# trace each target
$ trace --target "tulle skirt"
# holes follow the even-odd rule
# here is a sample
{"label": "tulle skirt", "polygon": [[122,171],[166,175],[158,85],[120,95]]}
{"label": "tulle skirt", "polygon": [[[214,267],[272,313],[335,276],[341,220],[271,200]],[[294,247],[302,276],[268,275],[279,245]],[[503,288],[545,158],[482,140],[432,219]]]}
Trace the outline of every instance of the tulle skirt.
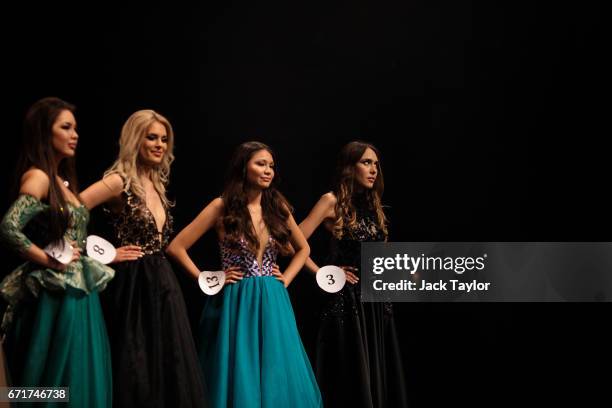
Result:
{"label": "tulle skirt", "polygon": [[274,276],[246,278],[237,283],[227,285],[221,293],[209,298],[203,312],[199,335],[199,354],[208,383],[211,406],[219,408],[234,407],[246,408],[251,407],[285,407],[306,408],[323,406],[321,397],[312,368],[301,342],[287,290]]}
{"label": "tulle skirt", "polygon": [[114,407],[143,408],[187,407],[200,408],[206,407],[206,397],[204,381],[182,293],[173,270],[164,255],[156,253],[134,261],[124,262],[116,265],[116,275],[102,295],[102,300],[113,354]]}
{"label": "tulle skirt", "polygon": [[[88,294],[70,287],[64,291],[56,292],[41,290],[38,298],[22,305],[15,315],[14,325],[7,335],[6,343],[8,360],[14,386],[27,387],[69,387],[69,403],[31,403],[32,407],[77,407],[110,408],[112,404],[112,384],[110,350],[97,290]],[[19,407],[31,405],[20,402]]]}
{"label": "tulle skirt", "polygon": [[406,384],[402,364],[402,358],[394,321],[392,303],[360,303],[359,286],[347,284],[340,292],[325,295],[326,301],[321,318],[317,342],[316,374],[322,390],[325,406],[331,408],[353,407],[358,408],[403,408],[408,407]]}

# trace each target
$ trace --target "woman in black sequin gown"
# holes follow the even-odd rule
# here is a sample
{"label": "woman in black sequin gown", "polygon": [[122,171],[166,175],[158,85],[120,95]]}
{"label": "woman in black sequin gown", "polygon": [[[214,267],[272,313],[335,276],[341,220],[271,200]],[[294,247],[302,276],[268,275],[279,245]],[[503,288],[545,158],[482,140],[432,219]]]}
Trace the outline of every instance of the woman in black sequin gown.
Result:
{"label": "woman in black sequin gown", "polygon": [[207,406],[203,379],[182,293],[175,275],[164,253],[172,231],[172,219],[165,191],[172,160],[173,134],[169,121],[151,109],[135,112],[124,124],[121,135],[119,157],[103,179],[82,192],[83,202],[90,208],[105,203],[114,229],[113,243],[118,247],[115,269],[117,274],[102,298],[111,346],[113,371],[113,407],[203,407]]}
{"label": "woman in black sequin gown", "polygon": [[[300,227],[307,238],[322,224],[332,235],[329,264],[338,265],[346,271],[347,285],[340,291],[333,294],[326,294],[318,332],[315,368],[325,407],[395,408],[408,406],[401,355],[394,322],[392,305],[388,303],[361,303],[359,279],[360,251],[361,242],[374,241],[385,241],[387,237],[386,219],[382,209],[381,200],[384,186],[377,148],[369,144],[356,141],[345,145],[339,155],[333,191],[322,196]],[[305,264],[313,273],[320,269],[310,258]]]}

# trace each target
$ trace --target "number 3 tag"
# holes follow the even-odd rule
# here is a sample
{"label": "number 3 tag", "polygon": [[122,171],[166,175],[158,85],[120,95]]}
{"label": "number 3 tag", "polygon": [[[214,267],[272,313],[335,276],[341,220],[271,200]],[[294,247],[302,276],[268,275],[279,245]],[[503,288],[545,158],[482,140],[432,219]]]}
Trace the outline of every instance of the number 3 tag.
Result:
{"label": "number 3 tag", "polygon": [[87,255],[103,264],[108,264],[114,260],[116,255],[116,250],[112,244],[104,239],[98,236],[94,235],[87,236],[86,247]]}
{"label": "number 3 tag", "polygon": [[327,292],[331,293],[335,293],[341,290],[345,286],[346,280],[346,276],[344,270],[336,266],[332,265],[328,265],[319,269],[316,274],[316,279],[318,284],[320,288]]}
{"label": "number 3 tag", "polygon": [[203,292],[208,295],[214,295],[220,292],[224,285],[225,281],[225,271],[202,271],[199,276],[198,281],[200,287]]}

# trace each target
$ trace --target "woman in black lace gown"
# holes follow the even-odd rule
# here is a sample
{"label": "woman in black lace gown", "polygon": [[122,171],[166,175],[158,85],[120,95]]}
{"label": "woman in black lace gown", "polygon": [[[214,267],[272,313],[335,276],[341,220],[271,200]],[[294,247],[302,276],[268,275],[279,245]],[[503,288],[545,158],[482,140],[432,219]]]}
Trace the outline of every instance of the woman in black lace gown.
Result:
{"label": "woman in black lace gown", "polygon": [[118,247],[115,267],[116,275],[102,300],[111,344],[113,371],[114,407],[206,407],[204,383],[182,293],[175,275],[164,253],[172,231],[172,222],[165,190],[173,157],[173,133],[170,123],[162,116],[151,110],[143,110],[135,113],[126,121],[121,132],[119,157],[103,178],[82,193],[83,202],[90,208],[106,202],[114,232],[114,245]]}
{"label": "woman in black lace gown", "polygon": [[[394,408],[408,406],[400,351],[393,316],[393,309],[391,303],[361,303],[359,280],[360,250],[361,242],[386,240],[388,234],[381,199],[384,187],[378,152],[374,146],[363,142],[355,141],[344,146],[339,155],[333,191],[322,196],[300,227],[307,238],[322,224],[332,235],[329,264],[338,265],[346,271],[347,285],[340,291],[333,294],[326,294],[319,327],[315,365],[317,378],[326,407]],[[310,258],[305,264],[313,273],[320,269]]]}

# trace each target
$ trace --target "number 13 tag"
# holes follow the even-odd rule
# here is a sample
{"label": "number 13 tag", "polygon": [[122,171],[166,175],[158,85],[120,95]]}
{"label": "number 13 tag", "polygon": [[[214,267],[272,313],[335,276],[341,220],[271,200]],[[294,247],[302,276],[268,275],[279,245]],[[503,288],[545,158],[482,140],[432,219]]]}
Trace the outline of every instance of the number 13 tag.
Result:
{"label": "number 13 tag", "polygon": [[346,275],[343,269],[333,265],[328,265],[319,269],[316,274],[316,279],[318,284],[320,288],[327,292],[331,293],[335,293],[341,290],[345,286],[346,280]]}
{"label": "number 13 tag", "polygon": [[214,295],[220,292],[224,285],[225,281],[225,271],[202,271],[199,276],[198,281],[200,287],[203,292],[208,295]]}

